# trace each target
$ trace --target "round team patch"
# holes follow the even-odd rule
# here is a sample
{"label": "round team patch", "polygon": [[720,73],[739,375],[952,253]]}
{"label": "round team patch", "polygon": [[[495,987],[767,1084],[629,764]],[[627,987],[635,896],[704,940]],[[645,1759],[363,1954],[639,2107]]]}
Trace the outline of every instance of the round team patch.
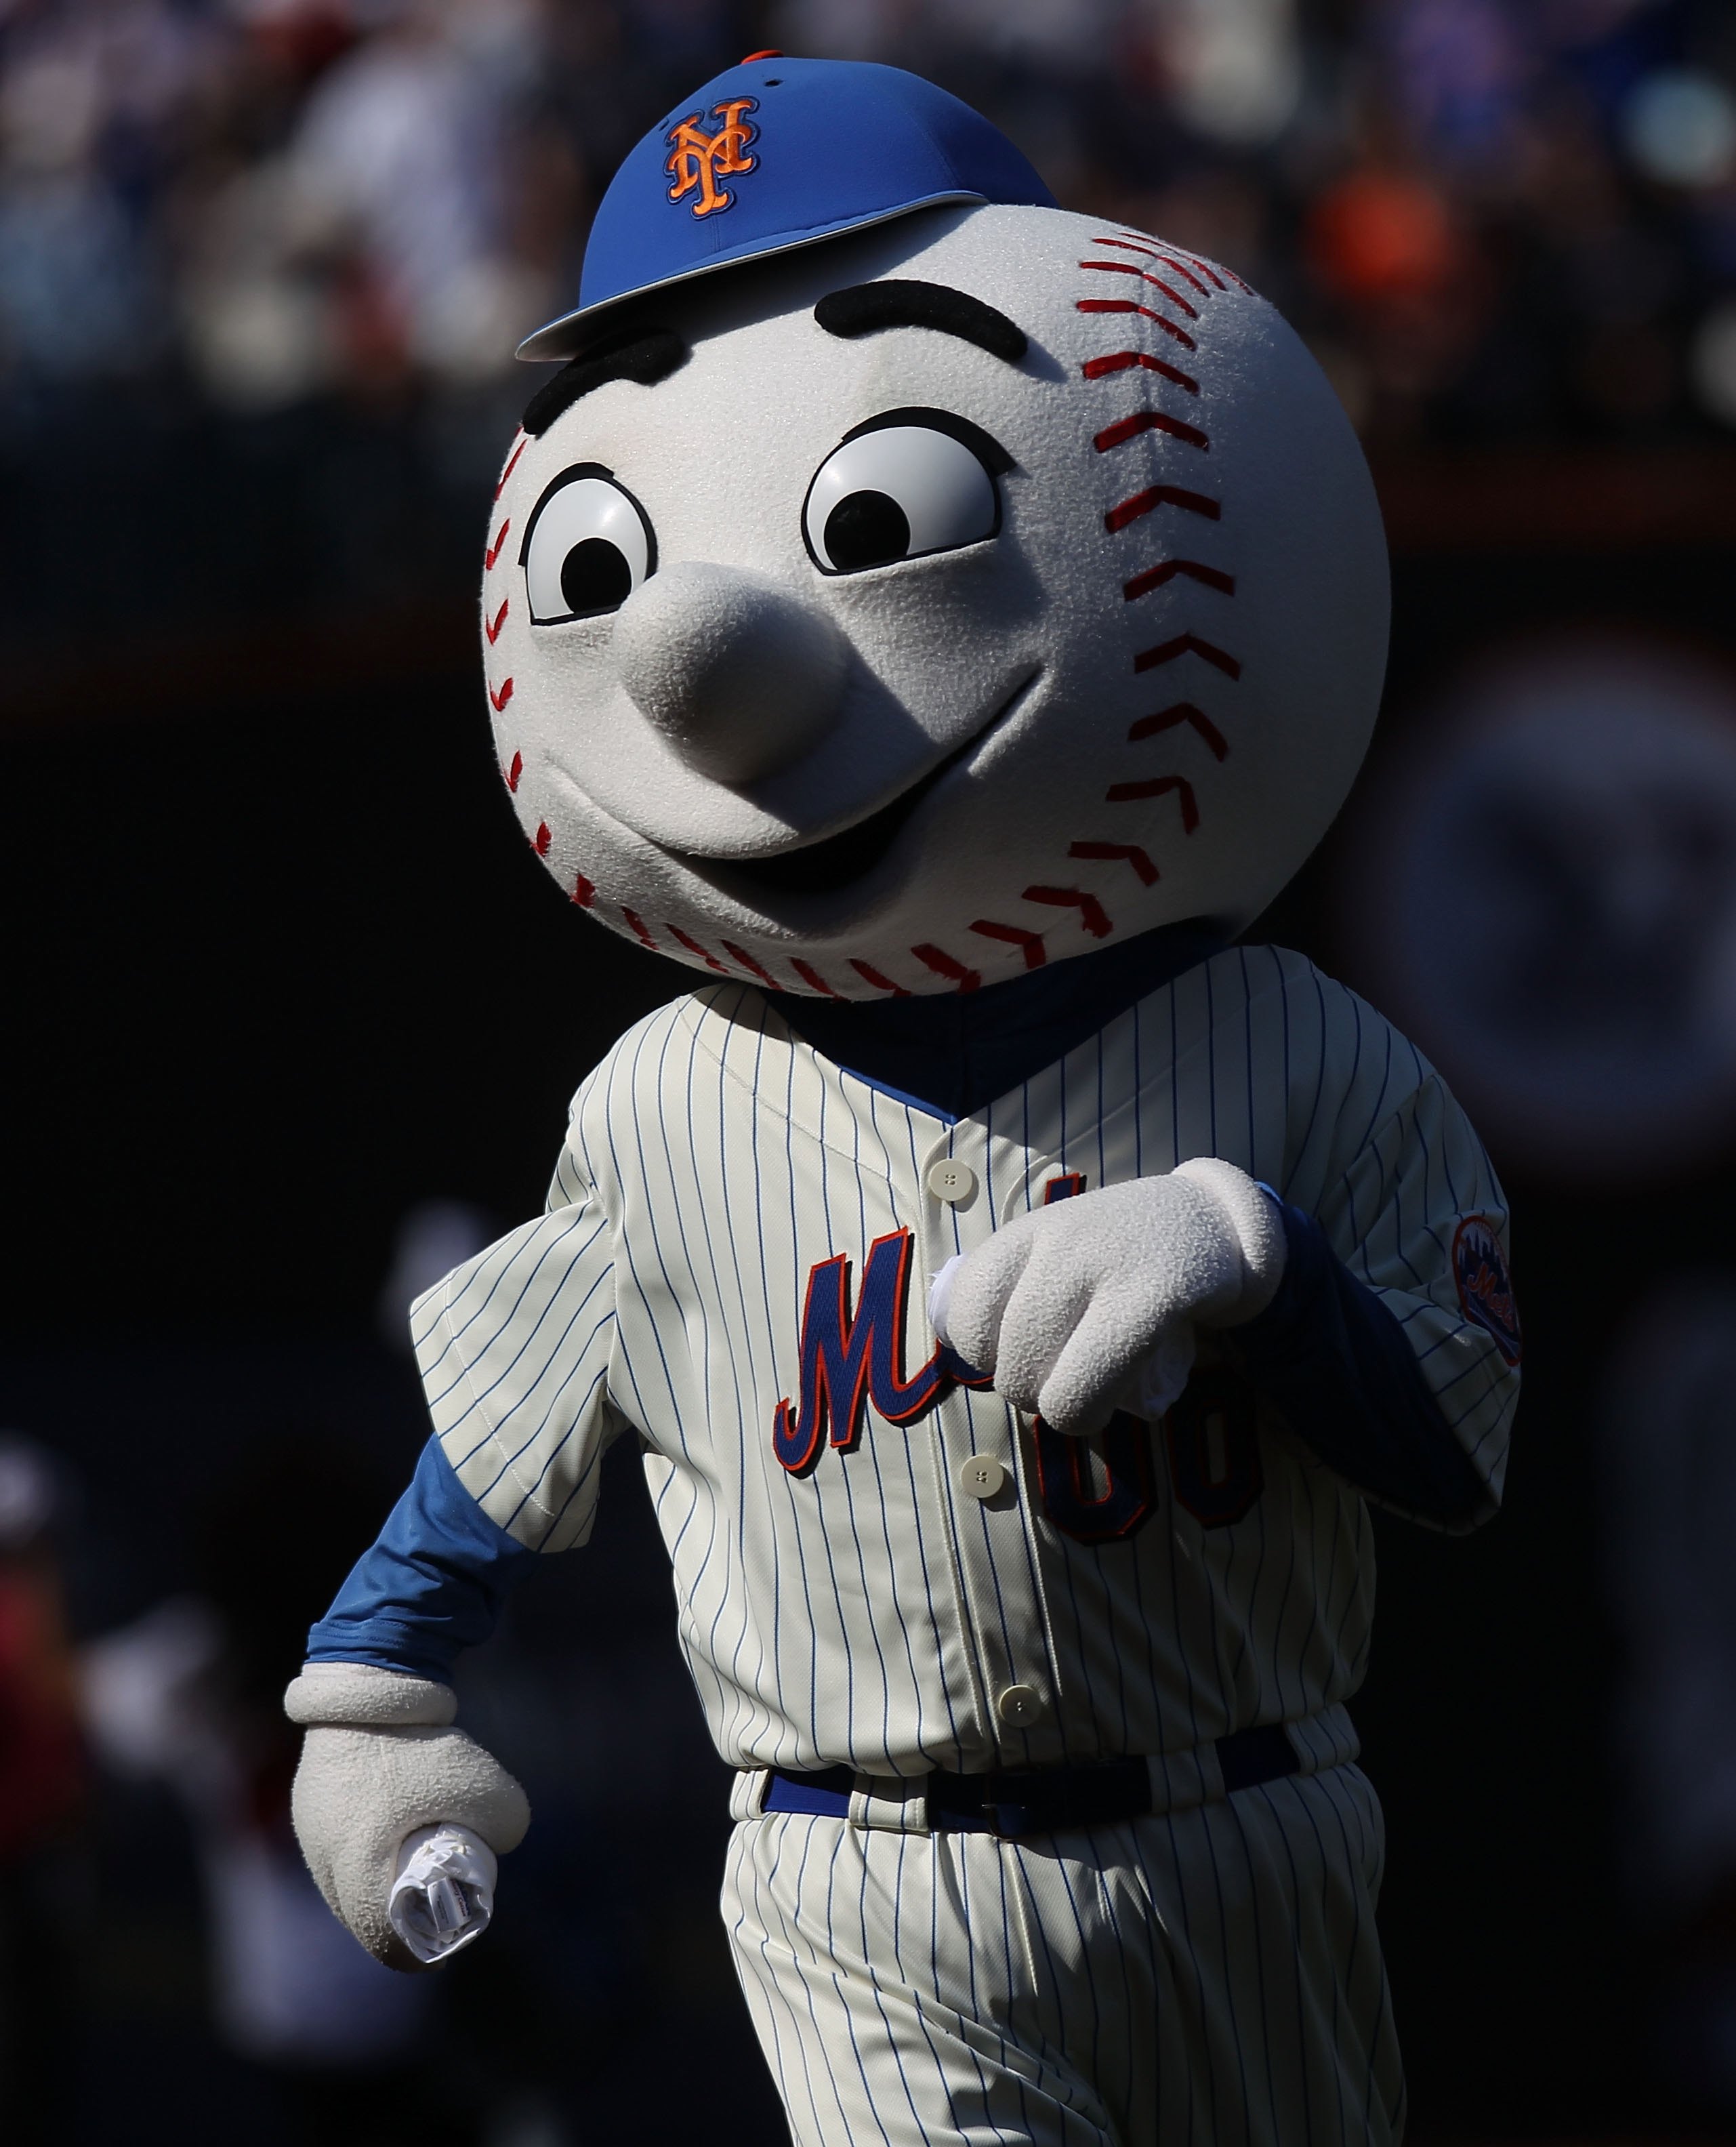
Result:
{"label": "round team patch", "polygon": [[1472,1215],[1461,1222],[1455,1234],[1452,1251],[1453,1274],[1464,1314],[1489,1334],[1506,1363],[1516,1365],[1521,1357],[1522,1340],[1514,1297],[1504,1259],[1494,1231],[1485,1218]]}

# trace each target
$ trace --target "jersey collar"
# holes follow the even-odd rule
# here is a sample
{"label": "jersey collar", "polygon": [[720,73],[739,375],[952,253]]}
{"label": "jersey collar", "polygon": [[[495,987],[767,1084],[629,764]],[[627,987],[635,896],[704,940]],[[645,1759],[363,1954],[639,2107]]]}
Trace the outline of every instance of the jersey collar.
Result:
{"label": "jersey collar", "polygon": [[1123,1010],[1223,949],[1231,935],[1204,921],[1191,920],[1159,928],[1092,953],[971,993],[917,996],[869,1003],[833,1001],[777,992],[763,995],[783,1022],[816,1051],[867,1084],[951,1124],[1005,1094],[1099,1031]]}

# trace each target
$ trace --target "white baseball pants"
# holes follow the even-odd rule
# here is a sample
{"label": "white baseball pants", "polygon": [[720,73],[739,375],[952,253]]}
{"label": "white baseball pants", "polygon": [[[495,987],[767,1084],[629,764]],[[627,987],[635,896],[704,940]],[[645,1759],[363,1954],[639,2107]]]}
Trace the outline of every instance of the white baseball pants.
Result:
{"label": "white baseball pants", "polygon": [[779,1814],[743,1820],[734,1829],[722,1901],[747,1999],[798,2147],[1384,2147],[1403,2134],[1403,2084],[1374,1914],[1384,1854],[1380,1806],[1360,1769],[1350,1765],[1241,1790],[1226,1800],[1103,1828],[1011,1844],[980,1833],[913,1834],[853,1826],[841,1819]]}

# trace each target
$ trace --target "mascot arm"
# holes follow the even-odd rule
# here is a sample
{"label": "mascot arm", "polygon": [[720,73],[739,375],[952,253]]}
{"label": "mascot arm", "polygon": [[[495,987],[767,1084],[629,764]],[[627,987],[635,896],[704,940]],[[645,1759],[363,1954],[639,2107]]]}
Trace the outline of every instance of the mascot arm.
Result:
{"label": "mascot arm", "polygon": [[400,1969],[421,1967],[392,1925],[388,1906],[403,1843],[418,1828],[453,1825],[466,1829],[498,1855],[517,1846],[529,1821],[522,1787],[485,1751],[453,1724],[458,1702],[448,1681],[458,1652],[489,1637],[508,1591],[533,1568],[538,1556],[492,1522],[458,1482],[436,1439],[428,1441],[411,1484],[309,1638],[309,1659],[285,1695],[286,1713],[306,1731],[292,1798],[293,1824],[309,1869],[332,1911],[374,1957]]}
{"label": "mascot arm", "polygon": [[1437,1074],[1420,1064],[1415,1084],[1372,1126],[1363,1097],[1347,1090],[1326,1155],[1308,1169],[1318,1192],[1308,1205],[1283,1208],[1286,1252],[1283,1282],[1260,1315],[1222,1336],[1223,1348],[1321,1459],[1379,1502],[1425,1524],[1456,1530],[1478,1524],[1498,1509],[1518,1384],[1519,1335],[1506,1269],[1506,1200],[1476,1136]]}
{"label": "mascot arm", "polygon": [[[593,1192],[584,1186],[462,1265],[415,1305],[411,1323],[435,1434],[424,1449],[410,1486],[310,1637],[309,1661],[364,1664],[440,1683],[449,1682],[458,1654],[490,1636],[506,1596],[547,1554],[583,1543],[594,1519],[601,1452],[627,1425],[608,1395],[608,1376],[615,1339],[613,1236]],[[558,1189],[570,1168],[564,1154]]]}
{"label": "mascot arm", "polygon": [[417,1306],[412,1319],[436,1434],[423,1450],[412,1484],[311,1634],[308,1662],[286,1695],[286,1711],[308,1730],[292,1803],[295,1828],[308,1865],[333,1912],[375,1956],[397,1967],[416,1966],[391,1924],[388,1906],[401,1849],[418,1829],[449,1825],[467,1830],[497,1854],[515,1847],[529,1819],[519,1784],[452,1723],[457,1704],[449,1681],[458,1654],[489,1637],[508,1593],[533,1570],[543,1553],[584,1541],[594,1515],[600,1451],[625,1424],[607,1398],[606,1373],[614,1334],[609,1234],[590,1201],[555,1206],[458,1269]]}
{"label": "mascot arm", "polygon": [[941,1277],[932,1303],[938,1329],[1008,1399],[1066,1431],[1091,1432],[1118,1405],[1153,1414],[1180,1390],[1197,1326],[1218,1330],[1219,1346],[1323,1462],[1376,1499],[1423,1522],[1455,1530],[1475,1524],[1495,1511],[1517,1380],[1517,1342],[1476,1317],[1456,1274],[1464,1230],[1479,1229],[1504,1293],[1504,1203],[1473,1135],[1433,1078],[1337,1172],[1323,1220],[1283,1199],[1225,1161],[1196,1158],[1168,1174],[1103,1189],[1020,1218]]}
{"label": "mascot arm", "polygon": [[411,1484],[396,1505],[375,1543],[353,1568],[329,1609],[309,1634],[309,1662],[362,1664],[443,1684],[450,1681],[458,1654],[490,1637],[508,1593],[534,1569],[539,1556],[493,1521],[458,1481],[437,1438],[425,1445]]}
{"label": "mascot arm", "polygon": [[1488,1501],[1484,1483],[1443,1413],[1399,1319],[1382,1298],[1353,1274],[1333,1251],[1318,1222],[1303,1210],[1284,1203],[1281,1214],[1287,1249],[1283,1277],[1271,1302],[1252,1320],[1223,1334],[1223,1352],[1280,1410],[1288,1425],[1329,1467],[1383,1503],[1451,1529],[1479,1519]]}

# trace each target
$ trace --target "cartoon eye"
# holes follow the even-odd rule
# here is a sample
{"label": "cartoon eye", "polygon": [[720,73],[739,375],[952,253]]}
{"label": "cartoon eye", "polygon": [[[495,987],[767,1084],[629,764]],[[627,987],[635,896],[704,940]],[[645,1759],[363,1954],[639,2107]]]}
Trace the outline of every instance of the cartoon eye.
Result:
{"label": "cartoon eye", "polygon": [[994,537],[1000,526],[1000,500],[995,478],[1013,467],[1012,459],[991,437],[966,420],[938,410],[904,409],[887,413],[854,429],[821,465],[810,485],[803,509],[803,536],[814,563],[824,573],[840,575],[959,548]]}
{"label": "cartoon eye", "polygon": [[655,569],[655,535],[641,505],[600,465],[581,463],[562,473],[545,491],[532,514],[521,552],[531,617],[536,623],[550,624],[613,613]]}

